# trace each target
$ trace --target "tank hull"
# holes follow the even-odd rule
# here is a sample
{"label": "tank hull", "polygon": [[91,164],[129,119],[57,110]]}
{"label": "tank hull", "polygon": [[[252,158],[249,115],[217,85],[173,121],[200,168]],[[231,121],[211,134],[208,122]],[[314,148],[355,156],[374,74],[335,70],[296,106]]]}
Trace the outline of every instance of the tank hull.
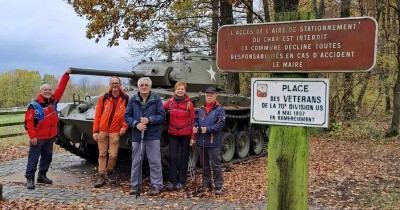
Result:
{"label": "tank hull", "polygon": [[[138,79],[143,76],[150,77],[153,83],[152,92],[160,97],[164,103],[174,94],[173,86],[178,81],[186,82],[188,89],[188,93],[194,106],[196,111],[205,104],[205,99],[203,91],[208,87],[212,86],[218,90],[217,99],[224,107],[226,114],[226,122],[222,132],[223,140],[223,144],[221,148],[222,158],[224,162],[229,162],[236,158],[241,159],[253,154],[258,155],[266,154],[267,150],[267,145],[268,127],[264,125],[254,125],[250,124],[250,112],[251,102],[249,97],[227,94],[223,92],[223,86],[224,76],[216,69],[215,60],[209,57],[193,56],[186,60],[169,62],[163,61],[154,61],[141,63],[135,67],[132,72],[116,72],[105,70],[84,69],[78,68],[72,68],[72,74],[77,74],[101,76],[117,76],[130,78],[131,87],[127,93],[130,97],[137,93],[136,84]],[[98,153],[97,146],[97,142],[93,140],[92,135],[93,120],[98,99],[99,96],[86,96],[82,102],[79,97],[72,103],[64,106],[60,112],[59,137],[56,143],[63,147],[67,150],[91,161],[96,162]],[[163,163],[167,163],[168,155],[168,135],[166,131],[168,124],[164,124],[162,133],[161,142],[161,148]],[[131,148],[129,132],[126,135],[121,137],[120,146],[120,150],[129,151],[120,154],[128,154]],[[127,159],[119,154],[119,158]]]}

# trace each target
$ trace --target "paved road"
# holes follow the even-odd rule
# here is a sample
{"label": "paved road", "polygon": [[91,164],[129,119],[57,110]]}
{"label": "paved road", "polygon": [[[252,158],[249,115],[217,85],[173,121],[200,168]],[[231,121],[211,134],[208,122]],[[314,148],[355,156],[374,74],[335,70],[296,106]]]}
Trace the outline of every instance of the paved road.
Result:
{"label": "paved road", "polygon": [[101,202],[101,204],[92,208],[113,209],[174,209],[266,209],[266,202],[245,204],[231,203],[219,203],[211,200],[195,198],[189,199],[160,199],[143,195],[136,199],[132,196],[118,188],[113,189],[101,190],[94,192],[92,185],[81,181],[91,175],[91,171],[95,170],[94,165],[86,163],[81,159],[69,153],[60,153],[54,155],[52,165],[48,175],[54,180],[54,185],[36,185],[36,190],[27,190],[25,186],[24,172],[26,165],[26,159],[17,160],[0,163],[0,181],[4,183],[3,192],[3,198],[7,200],[23,200],[27,198],[37,200],[45,199],[44,201],[66,204],[75,203],[86,203],[88,204]]}

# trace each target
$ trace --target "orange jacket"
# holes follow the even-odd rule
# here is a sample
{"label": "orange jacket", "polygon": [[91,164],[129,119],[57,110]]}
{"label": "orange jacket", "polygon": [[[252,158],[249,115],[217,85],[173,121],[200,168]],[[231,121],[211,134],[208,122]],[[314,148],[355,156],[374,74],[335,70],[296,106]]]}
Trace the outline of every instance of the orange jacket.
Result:
{"label": "orange jacket", "polygon": [[98,133],[96,132],[102,131],[110,133],[120,133],[121,128],[126,130],[128,127],[124,120],[124,115],[126,107],[129,97],[121,88],[120,91],[120,95],[117,103],[117,107],[115,109],[114,115],[109,127],[109,121],[110,117],[113,107],[113,102],[112,95],[111,91],[108,92],[99,97],[96,109],[93,125],[93,133]]}

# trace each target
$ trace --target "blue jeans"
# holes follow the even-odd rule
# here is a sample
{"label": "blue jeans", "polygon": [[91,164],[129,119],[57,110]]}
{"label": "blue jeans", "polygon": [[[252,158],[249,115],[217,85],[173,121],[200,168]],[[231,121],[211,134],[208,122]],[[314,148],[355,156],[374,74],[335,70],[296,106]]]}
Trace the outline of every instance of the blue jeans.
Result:
{"label": "blue jeans", "polygon": [[44,175],[46,175],[52,161],[53,150],[53,146],[54,138],[50,139],[42,139],[37,141],[37,145],[34,145],[30,144],[29,152],[28,157],[28,161],[25,176],[27,178],[33,178],[35,177],[35,173],[37,169],[37,165],[39,161],[39,156],[40,158],[39,169],[39,174]]}
{"label": "blue jeans", "polygon": [[[198,150],[200,155],[200,160],[203,167],[203,187],[207,188],[211,188],[212,186],[211,173],[211,169],[212,166],[215,189],[216,188],[222,188],[223,182],[221,163],[220,149],[219,147],[213,148],[209,148],[205,147],[204,150],[204,157],[203,154],[203,148],[202,146],[198,146]],[[211,166],[210,168],[210,161],[211,162]]]}

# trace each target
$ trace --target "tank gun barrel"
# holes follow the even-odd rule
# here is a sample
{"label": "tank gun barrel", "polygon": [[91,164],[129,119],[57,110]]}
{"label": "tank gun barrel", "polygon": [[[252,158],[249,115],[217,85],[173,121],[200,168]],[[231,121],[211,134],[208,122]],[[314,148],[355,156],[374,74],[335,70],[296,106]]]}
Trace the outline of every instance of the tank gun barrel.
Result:
{"label": "tank gun barrel", "polygon": [[90,69],[78,68],[74,67],[70,67],[71,69],[71,74],[89,75],[96,76],[114,76],[128,78],[135,78],[135,74],[136,75],[134,72],[124,71],[118,71],[106,70]]}

